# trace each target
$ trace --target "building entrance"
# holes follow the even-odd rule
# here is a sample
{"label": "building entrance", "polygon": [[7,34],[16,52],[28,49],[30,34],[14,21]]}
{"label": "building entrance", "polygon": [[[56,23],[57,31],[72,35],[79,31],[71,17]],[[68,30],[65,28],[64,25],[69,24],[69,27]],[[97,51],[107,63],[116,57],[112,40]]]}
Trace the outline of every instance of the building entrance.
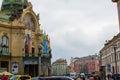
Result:
{"label": "building entrance", "polygon": [[29,75],[33,77],[36,76],[38,76],[38,64],[26,64],[24,68],[24,73]]}

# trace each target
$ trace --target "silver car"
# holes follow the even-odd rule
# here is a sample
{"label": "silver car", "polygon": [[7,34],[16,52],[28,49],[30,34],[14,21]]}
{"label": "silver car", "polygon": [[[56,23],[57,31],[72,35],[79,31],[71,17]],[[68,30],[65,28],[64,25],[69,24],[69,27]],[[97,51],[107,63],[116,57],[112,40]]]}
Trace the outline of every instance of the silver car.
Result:
{"label": "silver car", "polygon": [[32,80],[75,80],[71,78],[66,76],[49,76],[47,77],[32,77]]}

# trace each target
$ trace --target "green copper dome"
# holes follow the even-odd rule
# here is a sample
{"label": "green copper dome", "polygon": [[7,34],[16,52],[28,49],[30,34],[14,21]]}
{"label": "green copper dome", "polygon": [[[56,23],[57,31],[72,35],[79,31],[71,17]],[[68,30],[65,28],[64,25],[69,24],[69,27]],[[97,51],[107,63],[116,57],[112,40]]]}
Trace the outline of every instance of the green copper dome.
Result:
{"label": "green copper dome", "polygon": [[1,8],[1,11],[3,11],[7,14],[9,15],[13,13],[15,9],[20,10],[24,9],[26,5],[27,1],[28,0],[3,0]]}
{"label": "green copper dome", "polygon": [[3,0],[2,2],[1,11],[5,13],[3,14],[5,14],[12,17],[11,18],[10,20],[14,20],[15,18],[19,18],[23,10],[24,9],[25,9],[28,2],[28,0]]}

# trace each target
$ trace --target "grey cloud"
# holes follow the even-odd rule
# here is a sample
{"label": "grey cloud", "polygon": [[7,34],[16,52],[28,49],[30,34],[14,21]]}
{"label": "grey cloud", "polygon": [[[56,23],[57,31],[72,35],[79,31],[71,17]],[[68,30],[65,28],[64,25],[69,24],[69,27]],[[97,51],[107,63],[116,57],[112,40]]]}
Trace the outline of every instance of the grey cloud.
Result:
{"label": "grey cloud", "polygon": [[100,49],[104,46],[105,40],[108,40],[118,33],[118,22],[117,9],[116,4],[111,2],[111,0],[28,0],[32,2],[34,11],[37,13],[40,13],[40,20],[41,28],[46,31],[46,33],[50,36],[52,51],[53,56],[52,61],[56,60],[58,58],[65,58],[69,61],[70,57],[80,57],[92,54],[98,53]]}

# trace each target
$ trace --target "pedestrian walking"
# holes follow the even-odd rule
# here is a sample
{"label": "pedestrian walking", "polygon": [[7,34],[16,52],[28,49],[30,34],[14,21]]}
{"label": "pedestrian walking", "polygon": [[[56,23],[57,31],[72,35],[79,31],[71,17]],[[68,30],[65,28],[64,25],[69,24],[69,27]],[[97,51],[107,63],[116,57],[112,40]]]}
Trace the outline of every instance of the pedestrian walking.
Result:
{"label": "pedestrian walking", "polygon": [[107,75],[108,80],[112,80],[112,75],[110,74]]}

